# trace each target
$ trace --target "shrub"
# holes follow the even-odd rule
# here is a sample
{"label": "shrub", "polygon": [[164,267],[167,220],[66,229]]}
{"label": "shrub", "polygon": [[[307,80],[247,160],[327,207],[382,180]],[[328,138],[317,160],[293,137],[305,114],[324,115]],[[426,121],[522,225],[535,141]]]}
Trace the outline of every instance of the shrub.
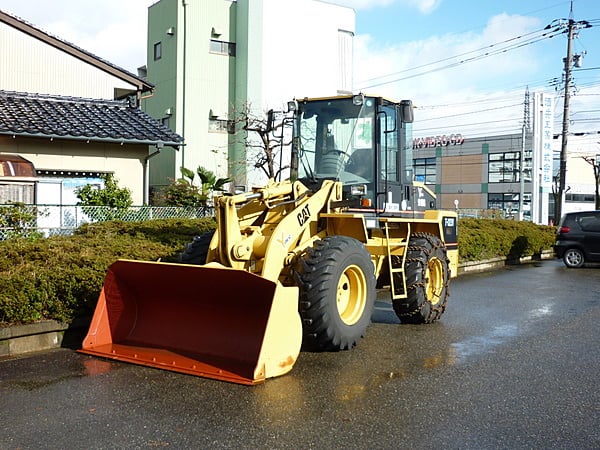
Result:
{"label": "shrub", "polygon": [[[126,214],[127,209],[131,206],[133,202],[130,189],[126,188],[120,188],[117,181],[112,174],[104,174],[100,176],[104,182],[104,186],[100,187],[90,184],[77,188],[75,192],[79,200],[78,205],[83,206],[83,211],[95,220],[111,220],[121,218]],[[93,208],[99,206],[105,206],[110,208]]]}
{"label": "shrub", "polygon": [[179,251],[196,235],[215,228],[214,219],[167,219],[146,222],[109,222],[83,225],[73,236],[58,236],[32,241],[19,238],[0,242],[0,323],[27,323],[42,319],[52,319],[68,322],[77,317],[91,316],[108,268],[116,259],[126,259],[175,262]]}
{"label": "shrub", "polygon": [[[16,238],[0,242],[0,324],[28,323],[44,319],[52,319],[68,322],[77,317],[89,317],[93,313],[108,267],[117,259],[176,262],[178,254],[193,237],[214,229],[216,224],[213,218],[197,219],[170,219],[135,222],[114,221],[82,225],[73,236],[56,236],[36,240]],[[555,236],[554,229],[529,223],[504,220],[472,219],[459,219],[459,246],[460,260],[480,260],[500,256],[518,257],[532,255],[551,248]]]}
{"label": "shrub", "polygon": [[21,202],[9,202],[9,205],[0,205],[0,238],[12,238],[21,237],[33,239],[40,238],[44,235],[36,229],[36,222],[38,217],[42,217],[48,215],[47,211],[38,207],[25,204]]}
{"label": "shrub", "polygon": [[519,258],[525,256],[531,256],[552,248],[555,238],[555,228],[547,226],[537,225],[530,222],[523,222],[501,219],[493,220],[469,218],[461,218],[459,222],[459,260],[464,261],[482,260],[497,257]]}
{"label": "shrub", "polygon": [[187,181],[183,179],[179,179],[174,181],[165,189],[164,198],[165,205],[170,206],[189,206],[196,207],[206,204],[207,196],[202,195],[198,187],[191,184]]}
{"label": "shrub", "polygon": [[132,205],[131,191],[127,188],[120,188],[117,181],[112,174],[104,174],[100,176],[104,182],[104,187],[99,187],[89,184],[76,189],[76,194],[79,200],[78,204],[84,206],[107,206],[119,209],[125,209]]}

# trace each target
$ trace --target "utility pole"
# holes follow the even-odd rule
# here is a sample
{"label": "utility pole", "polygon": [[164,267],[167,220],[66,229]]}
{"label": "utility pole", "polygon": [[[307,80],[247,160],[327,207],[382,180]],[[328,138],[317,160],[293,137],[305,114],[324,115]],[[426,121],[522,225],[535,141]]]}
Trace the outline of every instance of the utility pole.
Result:
{"label": "utility pole", "polygon": [[[562,130],[562,136],[560,157],[559,178],[557,201],[555,205],[554,222],[557,224],[562,216],[562,212],[566,187],[567,159],[567,150],[569,126],[569,114],[570,92],[572,81],[571,67],[573,63],[572,41],[575,35],[575,31],[581,28],[588,28],[592,26],[586,21],[574,21],[573,16],[573,0],[571,0],[571,6],[569,19],[567,25],[567,55],[564,60],[565,84]],[[577,55],[580,63],[582,55]]]}
{"label": "utility pole", "polygon": [[566,185],[567,157],[568,132],[569,128],[569,108],[570,98],[571,76],[572,50],[572,43],[575,27],[575,23],[572,17],[572,8],[571,15],[568,22],[567,29],[568,38],[567,41],[567,55],[564,60],[565,82],[564,105],[563,110],[562,133],[562,137],[560,157],[558,194],[555,206],[554,223],[557,224],[562,216],[562,208],[564,201],[564,197]]}

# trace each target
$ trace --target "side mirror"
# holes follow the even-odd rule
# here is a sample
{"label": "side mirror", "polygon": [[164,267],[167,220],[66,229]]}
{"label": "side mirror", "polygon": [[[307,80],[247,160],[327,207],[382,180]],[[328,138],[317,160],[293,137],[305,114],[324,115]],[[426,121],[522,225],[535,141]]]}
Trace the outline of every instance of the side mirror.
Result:
{"label": "side mirror", "polygon": [[413,105],[411,100],[402,100],[400,103],[400,112],[401,118],[404,123],[412,123],[414,120],[414,116]]}
{"label": "side mirror", "polygon": [[270,109],[267,113],[267,117],[266,132],[268,133],[272,131],[274,127],[274,113],[273,109]]}

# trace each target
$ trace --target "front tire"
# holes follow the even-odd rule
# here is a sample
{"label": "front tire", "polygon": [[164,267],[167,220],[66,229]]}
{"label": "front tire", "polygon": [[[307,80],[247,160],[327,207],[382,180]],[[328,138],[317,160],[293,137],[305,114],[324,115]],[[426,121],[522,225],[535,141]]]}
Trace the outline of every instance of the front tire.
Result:
{"label": "front tire", "polygon": [[580,249],[574,248],[570,248],[565,251],[563,257],[563,261],[566,267],[571,268],[579,268],[583,266],[585,262],[585,257],[583,253]]}
{"label": "front tire", "polygon": [[439,238],[431,234],[425,233],[414,233],[409,240],[404,271],[406,281],[407,297],[393,300],[393,308],[401,322],[414,324],[431,323],[439,319],[445,309],[449,294],[449,281],[450,277],[449,262],[445,246]]}
{"label": "front tire", "polygon": [[195,237],[192,241],[186,244],[184,251],[179,253],[178,261],[183,264],[196,265],[204,265],[206,262],[211,241],[215,231],[211,231]]}
{"label": "front tire", "polygon": [[364,335],[370,322],[376,296],[375,285],[374,267],[369,254],[363,245],[357,240],[344,236],[330,236],[318,241],[299,258],[294,271],[296,282],[300,289],[299,311],[303,322],[303,349],[311,351],[339,351],[353,348]]}

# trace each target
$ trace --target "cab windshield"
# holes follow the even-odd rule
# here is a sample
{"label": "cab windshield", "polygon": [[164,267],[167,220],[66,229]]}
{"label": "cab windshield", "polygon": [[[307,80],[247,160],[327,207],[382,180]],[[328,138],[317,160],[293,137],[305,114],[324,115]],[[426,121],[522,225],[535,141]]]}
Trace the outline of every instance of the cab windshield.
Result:
{"label": "cab windshield", "polygon": [[375,155],[373,143],[375,128],[375,110],[374,99],[364,98],[362,102],[354,102],[352,98],[337,99],[312,101],[305,103],[299,102],[299,121],[296,128],[298,149],[298,178],[316,180],[328,178],[339,180],[346,184],[374,182]]}

